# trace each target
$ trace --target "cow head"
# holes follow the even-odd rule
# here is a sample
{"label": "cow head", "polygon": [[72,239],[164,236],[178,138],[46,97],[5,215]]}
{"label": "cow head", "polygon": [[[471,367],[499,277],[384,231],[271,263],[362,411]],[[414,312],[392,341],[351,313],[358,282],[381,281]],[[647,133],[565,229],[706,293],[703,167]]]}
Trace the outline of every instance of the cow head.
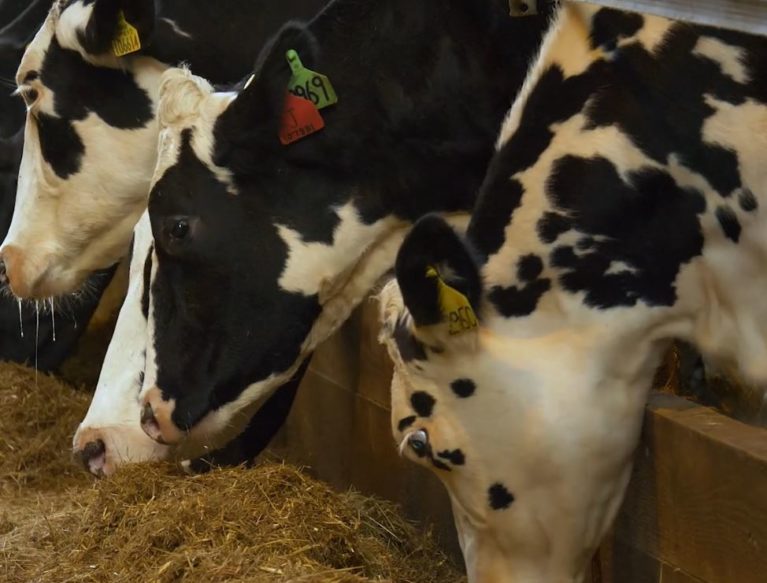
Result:
{"label": "cow head", "polygon": [[[589,560],[615,515],[630,475],[632,452],[638,438],[647,377],[634,381],[648,371],[646,362],[606,351],[612,338],[601,326],[556,329],[556,305],[542,310],[537,324],[509,321],[494,312],[471,250],[441,218],[427,217],[418,222],[404,242],[396,262],[396,277],[381,293],[383,339],[396,366],[392,386],[392,429],[402,455],[438,474],[450,493],[457,527],[471,582],[521,581],[537,583],[582,581]],[[532,259],[524,268],[526,277],[536,279],[541,267]]]}
{"label": "cow head", "polygon": [[17,92],[27,107],[24,145],[13,220],[1,250],[12,291],[20,297],[41,298],[75,290],[92,270],[109,266],[125,254],[133,227],[144,207],[155,158],[156,128],[153,105],[160,73],[165,67],[154,60],[139,56],[116,57],[112,45],[123,17],[136,30],[142,44],[146,44],[152,33],[154,2],[150,0],[69,0],[55,3],[41,29],[27,48],[17,72]]}

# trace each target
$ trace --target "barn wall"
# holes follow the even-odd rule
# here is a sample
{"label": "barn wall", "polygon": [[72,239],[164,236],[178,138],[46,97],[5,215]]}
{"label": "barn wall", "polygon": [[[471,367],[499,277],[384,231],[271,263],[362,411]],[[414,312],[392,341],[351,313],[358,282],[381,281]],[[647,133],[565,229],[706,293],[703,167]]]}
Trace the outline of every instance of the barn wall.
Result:
{"label": "barn wall", "polygon": [[[642,441],[638,449],[633,479],[612,535],[605,541],[588,581],[592,583],[764,583],[767,574],[767,430],[749,426],[675,396],[655,392],[647,409]],[[288,423],[276,441],[275,451],[296,463],[309,466],[317,476],[339,488],[353,487],[398,502],[409,516],[432,525],[448,552],[460,562],[447,493],[432,473],[398,457],[391,434],[389,415],[389,383],[392,371],[388,356],[376,340],[378,331],[376,304],[368,302],[317,352],[303,382]]]}

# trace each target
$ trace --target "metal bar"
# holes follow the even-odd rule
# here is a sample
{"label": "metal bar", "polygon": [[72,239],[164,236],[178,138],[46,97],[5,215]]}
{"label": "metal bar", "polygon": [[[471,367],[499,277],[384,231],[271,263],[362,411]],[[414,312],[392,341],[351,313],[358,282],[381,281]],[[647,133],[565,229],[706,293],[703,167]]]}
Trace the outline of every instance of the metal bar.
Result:
{"label": "metal bar", "polygon": [[767,0],[572,0],[624,10],[652,14],[669,18],[693,23],[714,26],[759,35],[767,36]]}

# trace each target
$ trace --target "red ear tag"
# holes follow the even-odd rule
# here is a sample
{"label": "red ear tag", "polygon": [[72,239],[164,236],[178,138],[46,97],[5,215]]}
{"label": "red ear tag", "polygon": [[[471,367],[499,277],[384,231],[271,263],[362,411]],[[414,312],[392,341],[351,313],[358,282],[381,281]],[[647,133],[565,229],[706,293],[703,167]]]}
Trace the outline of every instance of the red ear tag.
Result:
{"label": "red ear tag", "polygon": [[298,97],[288,92],[286,94],[285,104],[279,134],[280,142],[284,145],[288,145],[319,131],[325,127],[324,121],[317,107],[309,100]]}

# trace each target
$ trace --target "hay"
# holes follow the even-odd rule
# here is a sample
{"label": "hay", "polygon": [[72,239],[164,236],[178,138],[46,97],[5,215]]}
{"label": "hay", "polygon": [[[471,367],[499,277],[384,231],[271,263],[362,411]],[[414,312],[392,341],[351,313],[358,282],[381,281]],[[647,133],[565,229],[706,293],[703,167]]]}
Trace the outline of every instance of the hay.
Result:
{"label": "hay", "polygon": [[460,576],[431,539],[403,520],[391,504],[352,493],[339,493],[290,466],[269,463],[250,470],[236,469],[218,470],[202,476],[187,477],[170,465],[137,465],[76,495],[79,499],[70,510],[41,517],[0,536],[0,577],[9,583],[32,581],[46,582],[95,581],[168,583],[178,581],[315,581],[344,582],[376,580],[435,582],[460,581]]}
{"label": "hay", "polygon": [[3,583],[102,582],[126,583],[306,581],[339,582],[381,581],[412,582],[449,582],[465,580],[429,537],[402,518],[394,505],[352,492],[338,493],[294,467],[268,462],[253,469],[237,468],[213,471],[203,476],[187,476],[172,464],[144,464],[127,467],[112,478],[95,482],[71,462],[69,451],[70,438],[87,405],[88,397],[41,373],[35,385],[34,372],[14,365],[0,365],[0,423],[2,427],[2,490],[0,494],[0,579]]}
{"label": "hay", "polygon": [[16,364],[0,363],[0,489],[0,495],[8,496],[29,488],[39,490],[60,490],[69,485],[87,483],[82,471],[71,460],[69,449],[74,431],[84,416],[91,397],[50,376]]}

